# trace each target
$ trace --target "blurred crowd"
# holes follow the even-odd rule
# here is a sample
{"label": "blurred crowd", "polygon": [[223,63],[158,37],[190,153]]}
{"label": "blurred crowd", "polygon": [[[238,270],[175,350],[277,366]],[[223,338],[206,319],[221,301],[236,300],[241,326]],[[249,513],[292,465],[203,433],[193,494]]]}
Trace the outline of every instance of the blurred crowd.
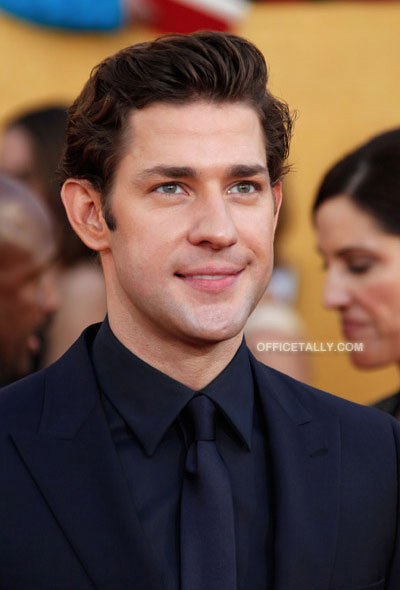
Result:
{"label": "blurred crowd", "polygon": [[1,253],[0,282],[0,381],[3,385],[36,369],[49,364],[61,356],[88,324],[103,320],[106,311],[104,283],[100,266],[92,252],[81,242],[70,227],[60,197],[57,167],[62,152],[66,121],[66,109],[61,106],[53,106],[21,113],[9,120],[4,129],[0,144],[0,247]]}

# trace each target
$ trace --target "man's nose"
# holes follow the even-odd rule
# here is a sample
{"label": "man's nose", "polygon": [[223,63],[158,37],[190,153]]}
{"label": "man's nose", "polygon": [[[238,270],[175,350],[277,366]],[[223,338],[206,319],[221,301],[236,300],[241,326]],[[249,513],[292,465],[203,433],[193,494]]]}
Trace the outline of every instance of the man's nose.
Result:
{"label": "man's nose", "polygon": [[351,300],[351,294],[346,279],[338,272],[332,269],[333,270],[328,270],[326,277],[324,286],[323,301],[324,306],[329,309],[339,309],[348,306]]}
{"label": "man's nose", "polygon": [[231,206],[227,199],[217,191],[210,192],[205,197],[197,202],[192,224],[188,238],[192,244],[208,246],[212,249],[219,250],[234,245],[238,240],[237,230],[231,212]]}

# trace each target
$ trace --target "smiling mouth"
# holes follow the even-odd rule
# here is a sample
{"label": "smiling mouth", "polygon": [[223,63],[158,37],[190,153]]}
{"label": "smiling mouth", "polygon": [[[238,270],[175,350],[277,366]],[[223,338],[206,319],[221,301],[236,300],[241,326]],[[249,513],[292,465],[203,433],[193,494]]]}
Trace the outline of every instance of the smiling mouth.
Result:
{"label": "smiling mouth", "polygon": [[181,275],[177,275],[186,278],[198,279],[215,280],[222,279],[228,276],[234,276],[231,274],[209,275],[205,274],[189,275]]}
{"label": "smiling mouth", "polygon": [[219,293],[231,289],[236,283],[243,270],[224,273],[214,273],[210,274],[206,273],[186,274],[176,273],[176,276],[189,286],[199,291],[211,293]]}

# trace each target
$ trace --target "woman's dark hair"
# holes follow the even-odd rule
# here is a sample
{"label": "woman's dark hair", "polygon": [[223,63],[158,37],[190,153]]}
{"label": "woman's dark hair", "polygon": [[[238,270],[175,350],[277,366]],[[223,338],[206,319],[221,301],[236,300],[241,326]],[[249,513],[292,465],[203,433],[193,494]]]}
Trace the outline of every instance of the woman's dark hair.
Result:
{"label": "woman's dark hair", "polygon": [[245,102],[254,107],[259,116],[266,140],[267,160],[271,183],[276,184],[287,169],[284,164],[288,154],[292,125],[292,120],[287,105],[273,96],[266,88],[268,73],[265,61],[260,51],[249,41],[231,34],[205,31],[186,35],[167,35],[153,41],[130,46],[101,62],[93,71],[81,93],[69,109],[68,116],[66,147],[60,171],[61,180],[65,181],[68,177],[87,179],[101,193],[106,220],[112,230],[115,226],[107,196],[113,183],[115,170],[123,148],[124,131],[127,127],[127,119],[132,111],[158,101],[176,104],[183,104],[200,99],[216,102]]}
{"label": "woman's dark hair", "polygon": [[57,172],[64,145],[67,116],[66,107],[56,105],[27,111],[7,122],[6,129],[19,128],[28,135],[32,146],[33,172],[42,188],[42,196],[45,200],[54,218],[57,228],[57,234],[59,246],[59,256],[61,264],[67,267],[94,255],[86,246],[85,246],[72,229],[68,221],[60,196],[60,187]]}
{"label": "woman's dark hair", "polygon": [[327,200],[343,194],[361,209],[371,215],[384,231],[394,234],[400,234],[400,128],[379,135],[362,145],[339,161],[325,174],[319,189],[313,207],[314,214],[321,204]]}

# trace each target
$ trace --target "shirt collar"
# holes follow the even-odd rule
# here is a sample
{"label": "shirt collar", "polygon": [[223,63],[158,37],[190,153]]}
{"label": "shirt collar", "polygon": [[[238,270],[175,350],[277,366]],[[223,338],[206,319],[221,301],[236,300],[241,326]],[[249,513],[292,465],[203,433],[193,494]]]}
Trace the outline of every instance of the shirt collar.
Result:
{"label": "shirt collar", "polygon": [[[107,316],[97,334],[92,346],[92,357],[95,373],[102,391],[116,408],[137,437],[148,455],[152,455],[166,432],[190,400],[198,393],[151,366],[128,350],[112,333]],[[254,387],[247,347],[243,340],[235,356],[223,371],[201,391],[217,404],[238,435],[250,450],[253,414]]]}
{"label": "shirt collar", "polygon": [[201,391],[205,394],[217,404],[236,432],[250,450],[253,420],[254,392],[254,383],[248,351],[244,338],[243,339],[240,346],[232,360],[219,375]]}

